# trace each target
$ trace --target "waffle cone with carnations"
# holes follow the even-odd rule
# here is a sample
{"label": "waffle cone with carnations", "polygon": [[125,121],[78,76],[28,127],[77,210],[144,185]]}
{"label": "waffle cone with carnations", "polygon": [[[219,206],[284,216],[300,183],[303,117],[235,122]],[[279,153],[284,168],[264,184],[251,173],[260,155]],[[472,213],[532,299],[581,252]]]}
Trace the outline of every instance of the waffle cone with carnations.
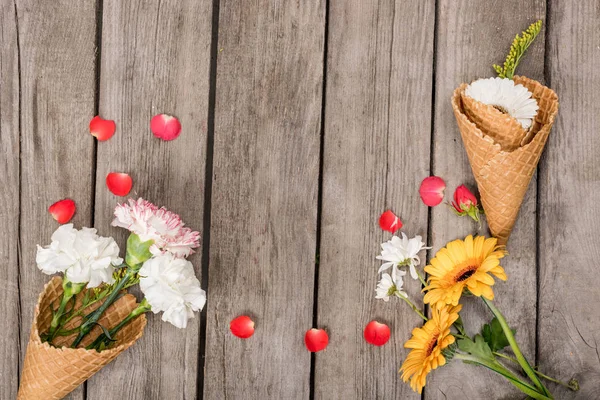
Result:
{"label": "waffle cone with carnations", "polygon": [[529,90],[538,103],[539,110],[529,130],[522,129],[517,121],[492,107],[478,102],[463,94],[468,84],[463,84],[455,90],[452,99],[452,106],[478,187],[482,203],[491,233],[498,238],[499,244],[506,244],[517,217],[529,183],[534,173],[558,111],[558,97],[554,91],[531,79],[515,76],[514,80],[516,84],[521,84]]}
{"label": "waffle cone with carnations", "polygon": [[[47,331],[52,318],[51,305],[55,307],[60,301],[63,291],[61,278],[55,276],[45,287],[39,298],[36,306],[18,394],[19,400],[40,399],[61,399],[94,374],[133,344],[142,336],[146,321],[145,315],[139,316],[123,327],[116,335],[116,343],[109,348],[100,352],[84,349],[102,332],[98,325],[84,339],[78,348],[68,348],[76,335],[58,337],[53,341],[54,345],[67,347],[54,347],[41,340],[40,334]],[[125,318],[137,305],[135,297],[127,293],[109,307],[99,321],[99,324],[109,329],[113,327]],[[74,318],[65,328],[77,327],[81,321]],[[78,296],[75,307],[81,305],[83,293]],[[91,307],[88,312],[95,308]]]}

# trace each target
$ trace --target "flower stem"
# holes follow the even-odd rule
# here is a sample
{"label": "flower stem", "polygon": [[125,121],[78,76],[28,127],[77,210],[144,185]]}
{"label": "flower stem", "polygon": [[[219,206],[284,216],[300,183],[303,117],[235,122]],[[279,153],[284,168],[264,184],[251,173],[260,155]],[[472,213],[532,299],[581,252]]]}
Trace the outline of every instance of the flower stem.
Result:
{"label": "flower stem", "polygon": [[427,283],[423,276],[419,273],[419,272],[415,267],[416,274],[417,274],[419,279],[424,287],[428,286],[427,285]]}
{"label": "flower stem", "polygon": [[[534,368],[535,373],[542,378],[547,380],[561,385],[573,391],[578,391],[579,387],[577,381],[573,380],[569,383],[564,382],[546,375]],[[497,352],[493,352],[494,355],[505,359],[517,364],[519,364],[516,359],[507,355]]]}
{"label": "flower stem", "polygon": [[474,363],[485,367],[503,376],[512,384],[525,394],[537,400],[551,400],[552,398],[539,392],[535,388],[524,382],[501,364],[493,360],[484,359],[470,354],[456,353],[454,356],[455,359],[459,359],[469,363]]}
{"label": "flower stem", "polygon": [[79,334],[70,347],[76,348],[87,334],[88,334],[108,307],[118,298],[120,292],[137,271],[129,268],[123,277],[113,289],[113,290],[106,298],[106,299],[97,309],[87,316],[86,320],[81,325]]}
{"label": "flower stem", "polygon": [[61,301],[57,310],[53,314],[49,330],[46,336],[49,343],[56,335],[59,330],[64,324],[63,318],[65,313],[65,309],[68,303],[84,288],[86,284],[77,283],[73,283],[64,276],[62,285],[63,291]]}
{"label": "flower stem", "polygon": [[125,326],[131,321],[140,315],[147,312],[151,310],[151,306],[150,306],[145,297],[140,304],[133,310],[121,321],[114,327],[109,330],[109,338],[103,333],[98,336],[95,341],[86,347],[87,350],[93,349],[97,349],[101,343],[105,342],[107,339],[111,339]]}
{"label": "flower stem", "polygon": [[418,309],[414,303],[412,303],[408,297],[406,297],[398,293],[396,293],[396,296],[400,298],[406,302],[412,309],[412,310],[420,316],[424,321],[428,321],[428,318]]}
{"label": "flower stem", "polygon": [[508,325],[504,316],[496,307],[493,302],[483,297],[480,297],[483,301],[498,320],[518,362],[522,369],[543,395],[549,396],[550,394],[541,381],[536,373],[522,353],[516,341],[512,331]]}

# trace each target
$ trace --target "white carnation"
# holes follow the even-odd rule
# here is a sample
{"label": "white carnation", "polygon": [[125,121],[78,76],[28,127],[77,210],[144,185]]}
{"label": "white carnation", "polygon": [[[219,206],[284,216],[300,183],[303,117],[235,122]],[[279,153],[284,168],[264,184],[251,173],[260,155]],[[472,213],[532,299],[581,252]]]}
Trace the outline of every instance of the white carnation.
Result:
{"label": "white carnation", "polygon": [[201,310],[204,306],[206,299],[205,291],[201,289],[200,283],[196,277],[191,263],[185,259],[177,258],[169,252],[164,254],[154,257],[145,262],[139,272],[140,278],[140,287],[152,309],[154,313],[163,312],[162,320],[170,323],[179,328],[186,328],[188,319],[195,317],[193,312]]}
{"label": "white carnation", "polygon": [[113,283],[114,266],[120,265],[123,261],[119,256],[119,248],[113,238],[97,236],[96,229],[88,228],[74,229],[72,224],[67,224],[59,227],[52,235],[50,245],[45,247],[38,246],[36,261],[39,269],[45,274],[64,273],[71,282],[78,283],[88,283],[87,288],[96,287],[103,283]]}

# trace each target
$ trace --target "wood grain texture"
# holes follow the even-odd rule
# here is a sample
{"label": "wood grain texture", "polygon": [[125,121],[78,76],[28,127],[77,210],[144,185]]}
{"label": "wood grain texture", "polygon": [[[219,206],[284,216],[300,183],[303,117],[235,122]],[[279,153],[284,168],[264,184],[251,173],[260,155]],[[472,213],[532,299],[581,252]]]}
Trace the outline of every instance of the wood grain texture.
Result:
{"label": "wood grain texture", "polygon": [[16,10],[12,1],[0,1],[0,152],[2,156],[0,163],[0,205],[0,219],[4,225],[0,233],[0,281],[2,285],[0,292],[0,311],[6,327],[0,340],[0,359],[3,360],[0,369],[0,399],[16,399],[19,373],[19,324],[20,320],[19,309],[19,268],[18,247],[19,243],[20,175],[19,168],[20,142],[19,119],[19,68],[18,63],[19,49]]}
{"label": "wood grain texture", "polygon": [[[105,176],[112,171],[130,173],[134,182],[131,198],[141,197],[180,214],[188,226],[195,230],[202,230],[206,149],[212,3],[185,0],[125,1],[104,1],[100,88],[100,115],[116,121],[117,131],[111,140],[98,144],[95,225],[105,234],[118,237],[123,250],[127,231],[110,227],[115,204],[126,200],[110,193],[105,184]],[[184,331],[160,320],[160,315],[150,315],[144,336],[137,344],[88,382],[88,399],[101,399],[119,396],[129,399],[164,399],[195,398],[197,394],[199,324],[199,316],[190,322]],[[182,133],[178,139],[168,142],[155,138],[148,127],[152,116],[163,113],[174,115],[182,122]],[[201,257],[197,254],[190,257],[200,279]]]}
{"label": "wood grain texture", "polygon": [[549,83],[559,96],[560,108],[542,163],[539,194],[540,220],[539,254],[540,282],[538,350],[541,371],[564,381],[570,380],[573,376],[579,380],[581,391],[574,393],[556,385],[552,386],[554,397],[562,399],[600,399],[600,362],[599,352],[600,334],[598,330],[600,314],[597,305],[600,301],[598,266],[599,252],[597,227],[600,223],[600,210],[597,199],[600,194],[600,171],[598,151],[600,147],[600,104],[596,101],[600,88],[600,77],[597,72],[600,68],[600,1],[574,2],[553,1],[550,8],[547,65]]}
{"label": "wood grain texture", "polygon": [[[545,0],[518,0],[490,3],[474,0],[452,1],[438,1],[434,126],[433,173],[446,179],[446,199],[451,199],[455,188],[461,184],[477,189],[450,104],[452,91],[463,82],[470,82],[479,78],[495,76],[491,64],[502,63],[516,34],[527,28],[529,24],[545,17]],[[494,288],[497,304],[511,326],[517,330],[517,340],[529,360],[534,360],[536,331],[536,182],[534,177],[522,206],[518,220],[507,245],[509,255],[502,262],[509,278],[506,283],[498,282]],[[433,373],[425,389],[425,399],[469,399],[490,398],[499,399],[518,398],[518,391],[496,374],[483,368],[455,361]],[[432,244],[431,257],[449,241],[478,232],[477,224],[468,218],[459,218],[445,206],[438,206],[432,210],[431,222]],[[543,32],[529,49],[517,72],[534,79],[542,80],[544,68],[544,37]],[[463,317],[469,334],[479,333],[483,323],[491,320],[491,316],[479,298],[469,298],[464,301]],[[486,227],[482,226],[478,233],[489,235]]]}
{"label": "wood grain texture", "polygon": [[[252,3],[225,0],[220,2],[214,153],[214,170],[209,275],[205,387],[204,398],[249,398],[304,399],[309,397],[310,353],[304,348],[303,333],[312,326],[320,131],[322,89],[325,1],[291,2],[262,0]],[[246,341],[235,338],[229,331],[229,321],[241,314],[250,314],[256,323],[255,335]]]}
{"label": "wood grain texture", "polygon": [[[47,213],[47,207],[63,198],[72,198],[77,203],[77,212],[72,221],[76,227],[90,226],[94,159],[94,144],[88,130],[88,124],[94,112],[95,25],[95,2],[56,1],[52,2],[16,1],[20,49],[21,103],[21,201],[20,246],[21,356],[23,360],[29,335],[35,304],[44,284],[50,279],[35,267],[36,244],[49,245],[51,235],[59,224]],[[83,391],[80,387],[70,395],[77,400],[83,397]]]}
{"label": "wood grain texture", "polygon": [[[387,303],[374,298],[380,262],[374,258],[381,250],[379,244],[393,236],[378,227],[378,218],[385,209],[392,209],[404,222],[403,231],[411,237],[418,234],[426,241],[427,231],[427,208],[418,197],[418,188],[422,179],[429,175],[432,91],[433,45],[435,9],[434,1],[411,2],[391,1],[378,2],[330,1],[325,124],[321,247],[319,269],[318,324],[330,330],[331,344],[326,351],[316,354],[315,399],[393,398],[420,399],[408,386],[402,383],[397,372],[407,353],[403,346],[413,328],[423,322],[402,300],[393,299]],[[363,333],[365,325],[373,319],[387,323],[392,331],[392,337],[384,347],[376,347],[364,342]],[[407,276],[405,288],[416,303],[422,305],[421,284]]]}

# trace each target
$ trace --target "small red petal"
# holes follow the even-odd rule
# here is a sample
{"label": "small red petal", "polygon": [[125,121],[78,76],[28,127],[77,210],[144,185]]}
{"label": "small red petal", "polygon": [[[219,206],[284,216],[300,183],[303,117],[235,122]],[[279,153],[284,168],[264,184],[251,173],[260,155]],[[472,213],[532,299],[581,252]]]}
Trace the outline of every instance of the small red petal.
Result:
{"label": "small red petal", "polygon": [[59,224],[64,224],[70,221],[74,214],[75,214],[76,208],[75,202],[71,199],[63,199],[51,205],[48,209],[49,212],[55,220],[59,222]]}
{"label": "small red petal", "polygon": [[107,175],[106,180],[106,184],[109,190],[114,194],[118,196],[126,196],[130,191],[132,187],[133,183],[132,179],[129,175],[125,173],[120,173],[112,172]]}
{"label": "small red petal", "polygon": [[383,213],[380,217],[379,222],[381,229],[393,233],[402,228],[403,225],[400,219],[390,210]]}
{"label": "small red petal", "polygon": [[151,120],[150,127],[153,134],[157,137],[166,141],[174,140],[180,135],[181,129],[181,125],[178,119],[175,117],[164,114],[160,114],[154,116]]}
{"label": "small red petal", "polygon": [[239,338],[246,339],[252,336],[254,332],[254,328],[255,324],[249,317],[244,315],[245,316],[240,316],[234,319],[230,323],[230,329],[233,335]]}
{"label": "small red petal", "polygon": [[424,179],[421,184],[419,191],[421,198],[425,205],[431,207],[439,205],[442,201],[444,196],[444,191],[446,186],[444,180],[436,176],[431,176]]}
{"label": "small red petal", "polygon": [[326,348],[328,344],[329,340],[328,335],[325,330],[312,328],[306,332],[305,337],[305,344],[307,349],[311,352],[317,352],[322,350]]}
{"label": "small red petal", "polygon": [[386,325],[374,320],[367,324],[364,331],[364,337],[367,342],[373,345],[377,346],[381,346],[388,342],[390,335],[390,328]]}
{"label": "small red petal", "polygon": [[104,120],[99,116],[95,116],[90,122],[89,126],[90,130],[90,133],[100,141],[105,141],[111,138],[114,134],[116,129],[116,125],[114,121],[110,120]]}

